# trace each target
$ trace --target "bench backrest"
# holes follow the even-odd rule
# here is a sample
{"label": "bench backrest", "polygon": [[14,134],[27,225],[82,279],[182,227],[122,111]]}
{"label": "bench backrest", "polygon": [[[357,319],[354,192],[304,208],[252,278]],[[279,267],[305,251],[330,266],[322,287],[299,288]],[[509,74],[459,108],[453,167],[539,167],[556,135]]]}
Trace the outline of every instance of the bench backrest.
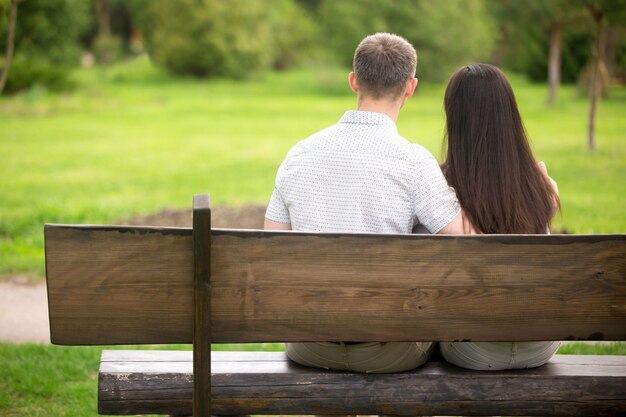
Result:
{"label": "bench backrest", "polygon": [[278,341],[431,341],[565,340],[569,339],[626,340],[626,235],[490,235],[474,236],[330,234],[211,229],[207,198],[197,201],[196,213],[205,213],[204,228],[195,220],[197,228],[194,258],[194,232],[189,228],[45,225],[46,266],[52,343],[68,345],[190,343],[194,340],[194,261],[198,276],[205,264],[204,278],[196,278],[196,303],[214,343]]}

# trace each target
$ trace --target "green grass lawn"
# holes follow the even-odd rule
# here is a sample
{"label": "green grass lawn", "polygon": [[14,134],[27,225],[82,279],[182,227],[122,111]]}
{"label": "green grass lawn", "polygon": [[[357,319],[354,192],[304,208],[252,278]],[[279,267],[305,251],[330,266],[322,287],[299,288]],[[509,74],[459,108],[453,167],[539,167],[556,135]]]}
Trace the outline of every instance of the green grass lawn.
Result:
{"label": "green grass lawn", "polygon": [[[321,68],[269,74],[253,81],[174,79],[151,67],[145,58],[107,69],[78,70],[79,88],[72,94],[53,95],[36,88],[19,96],[0,99],[0,196],[0,275],[15,272],[43,275],[43,226],[44,222],[70,223],[105,223],[136,214],[156,212],[164,208],[189,208],[193,193],[210,192],[214,204],[266,203],[270,196],[277,167],[290,147],[310,134],[337,121],[345,110],[355,108],[355,99],[347,86],[345,70]],[[564,213],[555,220],[554,229],[580,233],[626,232],[626,193],[625,88],[616,89],[600,104],[597,135],[598,150],[592,154],[585,150],[587,103],[572,87],[561,87],[558,104],[551,108],[545,104],[546,88],[513,76],[512,81],[538,158],[547,162],[551,175],[559,182]],[[421,143],[439,157],[443,123],[442,108],[443,85],[423,85],[407,104],[398,121],[400,132],[411,141]]]}

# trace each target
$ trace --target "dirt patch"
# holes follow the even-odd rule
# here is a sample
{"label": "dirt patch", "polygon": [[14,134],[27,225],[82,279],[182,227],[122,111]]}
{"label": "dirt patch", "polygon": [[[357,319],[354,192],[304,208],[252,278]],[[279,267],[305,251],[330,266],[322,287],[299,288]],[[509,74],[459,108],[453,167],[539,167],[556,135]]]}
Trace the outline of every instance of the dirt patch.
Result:
{"label": "dirt patch", "polygon": [[[263,229],[263,225],[266,206],[252,204],[238,207],[224,206],[218,206],[211,209],[211,215],[212,227],[217,228],[256,229]],[[192,210],[179,210],[167,209],[160,212],[152,214],[132,217],[115,222],[116,224],[146,226],[192,227]]]}

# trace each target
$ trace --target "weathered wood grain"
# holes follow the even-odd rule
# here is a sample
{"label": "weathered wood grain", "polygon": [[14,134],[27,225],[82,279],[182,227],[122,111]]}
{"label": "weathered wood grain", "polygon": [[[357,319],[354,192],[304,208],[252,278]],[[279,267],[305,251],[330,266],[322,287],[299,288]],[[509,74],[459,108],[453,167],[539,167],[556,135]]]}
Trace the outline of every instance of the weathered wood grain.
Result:
{"label": "weathered wood grain", "polygon": [[51,337],[52,344],[98,344],[134,342],[158,343],[162,342],[181,343],[191,343],[193,338],[193,250],[191,229],[130,228],[100,229],[102,228],[51,226],[45,225],[46,270]]}
{"label": "weathered wood grain", "polygon": [[[239,414],[333,414],[442,415],[617,415],[626,413],[626,356],[595,356],[557,355],[544,367],[521,371],[485,372],[466,370],[441,362],[432,362],[415,371],[405,373],[372,375],[304,368],[288,361],[282,352],[213,352],[212,395],[213,413],[218,415]],[[191,408],[191,352],[143,351],[103,351],[99,383],[99,412],[108,414],[157,413],[173,412],[171,405],[180,413],[188,413]]]}
{"label": "weathered wood grain", "polygon": [[[211,312],[213,342],[311,341],[346,340],[358,341],[453,340],[544,340],[587,339],[626,340],[626,235],[481,236],[353,235],[224,230],[213,230],[211,252],[212,299]],[[48,289],[52,343],[61,344],[191,343],[193,332],[193,254],[191,229],[99,226],[45,226]]]}

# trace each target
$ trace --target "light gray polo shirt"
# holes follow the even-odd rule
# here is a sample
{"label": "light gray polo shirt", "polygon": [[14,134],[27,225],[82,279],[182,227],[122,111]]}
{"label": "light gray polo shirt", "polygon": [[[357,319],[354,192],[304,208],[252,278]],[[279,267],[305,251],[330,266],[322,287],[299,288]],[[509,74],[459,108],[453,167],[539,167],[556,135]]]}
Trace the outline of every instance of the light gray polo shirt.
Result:
{"label": "light gray polo shirt", "polygon": [[278,223],[290,223],[293,230],[319,232],[410,233],[414,231],[436,233],[451,222],[461,210],[454,191],[448,185],[437,162],[431,153],[420,145],[412,144],[400,136],[392,119],[381,113],[357,111],[347,111],[337,124],[321,131],[300,142],[292,148],[278,170],[275,186],[265,217]]}

